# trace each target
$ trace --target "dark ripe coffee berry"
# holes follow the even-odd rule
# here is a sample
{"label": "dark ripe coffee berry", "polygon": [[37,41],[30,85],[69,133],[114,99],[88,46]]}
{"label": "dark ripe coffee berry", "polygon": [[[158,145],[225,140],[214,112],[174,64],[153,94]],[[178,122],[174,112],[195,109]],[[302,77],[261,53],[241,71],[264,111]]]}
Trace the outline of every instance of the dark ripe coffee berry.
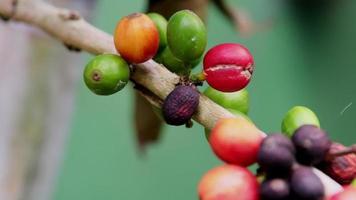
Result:
{"label": "dark ripe coffee berry", "polygon": [[263,182],[260,187],[260,200],[289,200],[290,191],[289,184],[286,180],[282,179],[272,179]]}
{"label": "dark ripe coffee berry", "polygon": [[[349,154],[341,156],[340,156],[328,161],[324,161],[317,167],[332,178],[339,183],[343,185],[347,185],[351,183],[356,176],[356,155],[354,154]],[[338,143],[332,143],[329,153],[331,154],[335,152],[343,150],[347,148],[343,145]]]}
{"label": "dark ripe coffee berry", "polygon": [[304,200],[322,200],[324,196],[324,187],[321,181],[318,177],[312,170],[311,168],[307,167],[297,167],[293,172],[291,177],[290,184],[291,192],[295,199]]}
{"label": "dark ripe coffee berry", "polygon": [[321,162],[325,157],[327,153],[330,148],[331,142],[327,135],[324,131],[317,127],[313,125],[304,125],[296,130],[292,138],[294,144],[297,152],[296,153],[297,161],[302,164],[309,165],[315,165]]}
{"label": "dark ripe coffee berry", "polygon": [[289,138],[281,134],[274,134],[265,138],[262,143],[259,150],[258,155],[257,161],[264,171],[267,173],[268,177],[284,177],[288,175],[292,167],[295,160],[294,156],[295,150],[293,145]]}
{"label": "dark ripe coffee berry", "polygon": [[162,109],[163,116],[167,124],[179,126],[184,124],[188,122],[191,118],[195,112],[198,106],[199,102],[199,94],[197,90],[191,86],[186,86],[182,85],[178,86],[168,95],[163,104]]}

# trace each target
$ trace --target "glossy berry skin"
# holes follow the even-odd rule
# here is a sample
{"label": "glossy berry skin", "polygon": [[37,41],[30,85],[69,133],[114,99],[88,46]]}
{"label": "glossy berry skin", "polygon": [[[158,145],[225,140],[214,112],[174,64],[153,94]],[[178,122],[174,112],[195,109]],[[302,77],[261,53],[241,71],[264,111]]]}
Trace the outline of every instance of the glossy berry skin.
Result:
{"label": "glossy berry skin", "polygon": [[262,140],[262,135],[260,130],[253,124],[247,120],[243,118],[225,118],[219,120],[214,127],[211,132],[209,140],[210,145],[215,154],[222,160],[227,163],[232,164],[243,166],[248,166],[256,162],[258,150]]}
{"label": "glossy berry skin", "polygon": [[267,174],[268,177],[287,177],[289,174],[295,161],[295,150],[293,144],[290,139],[285,136],[281,134],[272,134],[263,139],[258,154],[257,162]]}
{"label": "glossy berry skin", "polygon": [[231,165],[222,165],[211,170],[206,173],[202,178],[198,186],[198,194],[200,200],[259,200],[259,188],[257,180],[255,176],[249,171],[245,168],[237,166]]}
{"label": "glossy berry skin", "polygon": [[270,179],[272,180],[267,180],[262,183],[260,187],[260,200],[289,200],[290,190],[289,188],[289,184],[286,180],[282,179]]}
{"label": "glossy berry skin", "polygon": [[[341,156],[335,158],[331,160],[325,160],[317,166],[321,170],[333,179],[342,185],[347,185],[351,183],[356,176],[356,155],[354,154],[349,154]],[[343,145],[338,143],[332,143],[329,152],[332,153],[346,149],[347,148]]]}
{"label": "glossy berry skin", "polygon": [[356,187],[350,186],[348,187],[346,187],[343,191],[339,193],[334,195],[330,198],[327,200],[352,200],[356,199]]}
{"label": "glossy berry skin", "polygon": [[157,13],[148,13],[147,15],[155,24],[159,34],[159,52],[160,52],[166,48],[167,44],[167,38],[166,33],[168,21],[161,15]]}
{"label": "glossy berry skin", "polygon": [[246,87],[250,81],[254,68],[254,61],[253,57],[247,48],[239,44],[229,43],[218,45],[210,49],[206,54],[203,62],[206,79],[209,85],[217,90],[224,92],[233,92],[238,91]]}
{"label": "glossy berry skin", "polygon": [[293,171],[290,182],[290,186],[292,194],[296,199],[309,200],[323,200],[324,194],[324,187],[321,181],[318,177],[318,176],[314,174],[311,168],[305,167],[299,167]]}
{"label": "glossy berry skin", "polygon": [[228,93],[218,91],[211,87],[208,87],[203,93],[213,101],[223,107],[227,109],[231,109],[239,111],[247,115],[248,114],[249,106],[249,94],[247,90],[245,89],[240,90],[240,91]]}
{"label": "glossy berry skin", "polygon": [[188,122],[191,118],[195,112],[198,106],[200,96],[196,89],[191,86],[180,85],[175,88],[166,98],[162,106],[162,111],[163,117],[167,124],[177,126],[182,125]]}
{"label": "glossy berry skin", "polygon": [[146,15],[141,13],[135,13],[122,18],[119,22],[115,30],[114,36],[114,40],[115,46],[118,52],[127,62],[136,64],[138,63],[142,63],[150,59],[155,55],[158,50],[159,46],[159,33],[154,22]]}
{"label": "glossy berry skin", "polygon": [[193,12],[189,10],[181,10],[172,15],[168,22],[167,31],[167,39],[168,45],[174,56],[180,60],[184,62],[191,62],[196,60],[200,58],[203,54],[205,50],[207,42],[207,36],[206,29],[204,24],[198,16]]}
{"label": "glossy berry skin", "polygon": [[93,58],[86,66],[84,72],[83,76],[85,83],[90,90],[96,94],[101,95],[109,95],[115,93],[119,91],[125,87],[129,80],[130,74],[130,70],[128,65],[124,59],[119,56],[110,54],[103,54]]}
{"label": "glossy berry skin", "polygon": [[297,129],[292,137],[292,141],[296,149],[296,157],[298,161],[302,164],[307,165],[315,165],[321,162],[325,157],[331,146],[331,142],[327,135],[324,131],[317,127],[312,125],[304,125]]}
{"label": "glossy berry skin", "polygon": [[310,109],[304,106],[296,106],[292,108],[291,108],[285,115],[282,122],[282,126],[281,128],[283,133],[291,137],[295,131],[296,130],[300,127],[304,125],[314,125],[318,127],[320,127],[320,123],[318,118],[314,112]]}

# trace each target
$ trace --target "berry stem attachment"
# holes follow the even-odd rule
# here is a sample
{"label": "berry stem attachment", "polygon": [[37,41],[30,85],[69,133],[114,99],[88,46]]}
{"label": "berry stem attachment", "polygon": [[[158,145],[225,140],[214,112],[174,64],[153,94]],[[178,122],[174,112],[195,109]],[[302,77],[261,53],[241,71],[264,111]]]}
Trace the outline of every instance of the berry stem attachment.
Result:
{"label": "berry stem attachment", "polygon": [[202,84],[206,79],[205,73],[203,71],[195,74],[191,74],[189,78],[190,78],[190,79],[193,83],[198,85],[202,85]]}
{"label": "berry stem attachment", "polygon": [[326,160],[332,160],[338,157],[343,156],[350,154],[356,154],[356,144],[353,144],[353,145],[341,150],[335,151],[330,151],[326,156]]}

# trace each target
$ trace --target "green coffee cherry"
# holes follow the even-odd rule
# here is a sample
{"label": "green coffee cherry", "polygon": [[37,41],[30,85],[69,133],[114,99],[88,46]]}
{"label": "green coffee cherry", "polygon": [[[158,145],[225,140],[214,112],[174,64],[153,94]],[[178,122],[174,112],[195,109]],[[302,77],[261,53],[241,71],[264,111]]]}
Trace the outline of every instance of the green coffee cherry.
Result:
{"label": "green coffee cherry", "polygon": [[186,63],[187,62],[191,62],[200,58],[204,52],[207,42],[207,35],[205,25],[197,15],[191,11],[187,10],[182,10],[174,14],[170,19],[168,23],[167,30],[167,39],[168,45],[174,56]]}
{"label": "green coffee cherry", "polygon": [[148,13],[147,15],[155,24],[159,33],[159,40],[160,40],[159,44],[159,48],[158,52],[160,52],[164,50],[167,45],[167,35],[166,37],[167,27],[168,21],[161,15],[157,13]]}
{"label": "green coffee cherry", "polygon": [[130,74],[130,70],[128,65],[124,59],[117,55],[108,54],[104,54],[95,57],[87,64],[84,71],[84,75],[83,75],[85,83],[90,90],[96,94],[101,95],[109,95],[117,92],[124,88],[127,83],[128,83]]}
{"label": "green coffee cherry", "polygon": [[182,74],[187,74],[185,73],[190,71],[190,70],[198,65],[200,61],[200,59],[196,60],[191,63],[185,63],[174,56],[168,46],[154,59],[158,62],[162,64],[169,70],[174,73],[181,75]]}
{"label": "green coffee cherry", "polygon": [[282,126],[281,128],[283,133],[291,137],[298,128],[304,125],[314,125],[318,127],[320,127],[320,125],[319,120],[314,112],[308,108],[303,106],[295,106],[287,112],[282,122]]}
{"label": "green coffee cherry", "polygon": [[249,94],[247,90],[246,89],[242,89],[242,90],[236,92],[228,93],[221,92],[212,88],[213,87],[208,87],[203,93],[213,101],[223,107],[229,109],[231,109],[239,111],[247,115],[248,114],[249,106]]}
{"label": "green coffee cherry", "polygon": [[[243,113],[239,111],[231,109],[228,109],[228,111],[230,111],[235,117],[240,118],[240,117],[245,119],[251,122],[253,121],[247,116]],[[205,132],[205,136],[208,141],[209,139],[209,138],[211,130],[209,130],[205,128],[204,130]]]}

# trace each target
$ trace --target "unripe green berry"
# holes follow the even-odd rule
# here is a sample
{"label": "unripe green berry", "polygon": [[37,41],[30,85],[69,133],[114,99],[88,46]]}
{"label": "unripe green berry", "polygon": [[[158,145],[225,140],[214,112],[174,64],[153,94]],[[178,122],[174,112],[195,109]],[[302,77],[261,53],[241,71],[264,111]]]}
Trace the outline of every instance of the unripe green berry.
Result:
{"label": "unripe green berry", "polygon": [[174,56],[186,63],[191,62],[200,58],[204,52],[207,42],[207,36],[206,29],[204,24],[201,20],[196,14],[189,10],[183,10],[175,13],[170,19],[168,23],[167,30],[167,39],[168,45]]}
{"label": "unripe green berry", "polygon": [[95,57],[87,64],[84,71],[84,75],[83,75],[85,83],[90,90],[96,94],[101,95],[110,95],[115,93],[119,91],[125,87],[129,80],[130,75],[130,71],[129,66],[125,60],[118,55],[108,54],[104,54]]}

